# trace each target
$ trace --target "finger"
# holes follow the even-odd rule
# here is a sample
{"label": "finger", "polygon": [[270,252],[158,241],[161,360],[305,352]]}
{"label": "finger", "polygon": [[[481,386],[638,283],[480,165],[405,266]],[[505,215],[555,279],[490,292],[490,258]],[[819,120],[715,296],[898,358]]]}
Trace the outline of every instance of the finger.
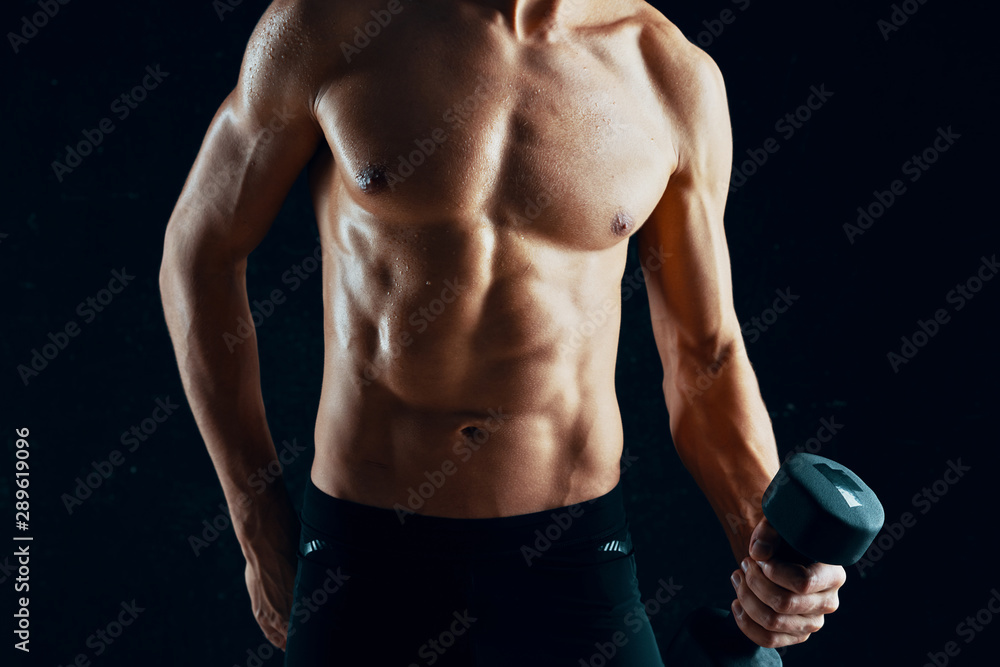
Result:
{"label": "finger", "polygon": [[279,624],[269,623],[261,626],[266,639],[273,645],[278,648],[284,650],[286,642],[286,637],[287,629]]}
{"label": "finger", "polygon": [[756,560],[767,560],[773,556],[778,546],[782,541],[777,531],[769,522],[765,517],[758,524],[755,528],[750,538],[750,547],[749,552],[751,557]]}
{"label": "finger", "polygon": [[808,635],[821,629],[824,621],[822,614],[816,615],[806,615],[783,613],[777,611],[760,599],[748,584],[747,577],[739,577],[740,572],[735,572],[732,578],[740,583],[736,588],[739,602],[750,618],[766,631],[793,635],[797,636]]}
{"label": "finger", "polygon": [[[761,602],[778,613],[810,616],[835,612],[839,605],[838,592],[835,588],[811,594],[801,594],[778,585],[766,576],[761,564],[746,558],[740,566],[745,567],[744,574],[745,583]],[[765,562],[764,567],[770,564]]]}
{"label": "finger", "polygon": [[254,613],[255,618],[264,635],[267,640],[277,647],[283,648],[285,641],[287,629],[286,624],[281,615],[273,610],[256,609]]}
{"label": "finger", "polygon": [[283,648],[286,640],[287,628],[283,621],[279,618],[273,621],[269,624],[269,628],[266,633],[270,642],[277,647]]}
{"label": "finger", "polygon": [[752,619],[744,610],[739,600],[734,600],[731,606],[732,613],[740,630],[757,645],[767,648],[776,648],[800,643],[808,639],[808,635],[796,636],[784,633],[771,632],[766,630]]}
{"label": "finger", "polygon": [[786,589],[801,594],[810,594],[839,589],[846,582],[846,571],[842,566],[819,563],[805,565],[791,562],[772,559],[757,562],[763,573],[769,580]]}

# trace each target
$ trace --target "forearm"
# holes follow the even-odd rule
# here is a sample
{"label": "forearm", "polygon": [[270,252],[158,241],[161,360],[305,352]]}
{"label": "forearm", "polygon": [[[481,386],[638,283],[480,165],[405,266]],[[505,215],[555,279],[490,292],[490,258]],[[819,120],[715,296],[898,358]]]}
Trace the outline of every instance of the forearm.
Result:
{"label": "forearm", "polygon": [[741,339],[737,336],[716,362],[679,364],[664,382],[672,436],[680,458],[705,495],[723,526],[735,557],[741,561],[748,553],[750,535],[762,516],[761,503],[763,492],[780,467],[772,426],[761,396],[757,381]]}
{"label": "forearm", "polygon": [[267,424],[261,390],[255,330],[237,331],[239,318],[246,323],[252,322],[245,284],[245,262],[228,262],[188,256],[169,250],[165,252],[160,274],[160,286],[166,320],[176,355],[185,393],[218,475],[230,510],[236,534],[241,543],[253,538],[262,525],[262,514],[273,515],[277,504],[281,513],[287,514],[290,507],[286,489],[280,476],[261,489],[259,472],[278,459]]}

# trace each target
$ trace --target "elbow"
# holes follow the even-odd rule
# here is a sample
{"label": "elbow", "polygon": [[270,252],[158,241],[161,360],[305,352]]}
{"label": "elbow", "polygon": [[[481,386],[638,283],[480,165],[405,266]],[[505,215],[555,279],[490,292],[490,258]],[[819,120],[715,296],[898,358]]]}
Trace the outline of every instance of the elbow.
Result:
{"label": "elbow", "polygon": [[724,364],[733,359],[742,347],[742,337],[738,329],[730,328],[718,330],[719,331],[683,346],[678,350],[678,354],[687,361],[686,366],[690,368],[704,368],[720,364]]}
{"label": "elbow", "polygon": [[676,361],[674,365],[677,376],[698,375],[716,371],[740,356],[745,349],[739,326],[735,325],[722,327],[711,333],[694,339],[678,339],[672,352]]}
{"label": "elbow", "polygon": [[672,353],[669,363],[663,364],[665,369],[663,387],[669,410],[673,412],[680,412],[682,408],[696,403],[703,397],[745,357],[745,347],[739,329],[729,329],[697,341],[676,345]]}
{"label": "elbow", "polygon": [[161,301],[165,309],[173,297],[176,280],[180,273],[179,265],[174,246],[168,233],[164,243],[164,249],[160,264],[158,278],[158,283]]}
{"label": "elbow", "polygon": [[172,311],[182,306],[182,301],[187,298],[190,291],[190,284],[198,264],[190,251],[190,246],[186,248],[178,234],[168,227],[164,240],[164,247],[160,263],[158,277],[158,284],[161,302],[166,316],[169,322]]}
{"label": "elbow", "polygon": [[165,251],[160,263],[158,277],[158,284],[161,297],[163,301],[168,290],[171,273],[171,268],[168,263],[168,259],[166,251]]}
{"label": "elbow", "polygon": [[241,271],[245,271],[246,259],[234,259],[229,251],[229,247],[219,239],[206,235],[191,236],[182,231],[175,231],[168,225],[164,240],[164,247],[159,268],[158,283],[162,303],[166,308],[192,296],[196,286],[221,280],[235,283]]}

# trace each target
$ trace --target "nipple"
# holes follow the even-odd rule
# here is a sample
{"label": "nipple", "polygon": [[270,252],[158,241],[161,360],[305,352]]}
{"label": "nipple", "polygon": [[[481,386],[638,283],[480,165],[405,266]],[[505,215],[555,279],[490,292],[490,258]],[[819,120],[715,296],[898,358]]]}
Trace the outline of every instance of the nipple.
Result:
{"label": "nipple", "polygon": [[626,236],[631,233],[634,228],[634,222],[629,213],[623,210],[619,210],[615,215],[611,223],[611,227],[612,233],[618,236]]}
{"label": "nipple", "polygon": [[360,171],[356,176],[356,180],[362,191],[368,194],[374,194],[383,190],[388,184],[386,166],[379,164],[369,164]]}

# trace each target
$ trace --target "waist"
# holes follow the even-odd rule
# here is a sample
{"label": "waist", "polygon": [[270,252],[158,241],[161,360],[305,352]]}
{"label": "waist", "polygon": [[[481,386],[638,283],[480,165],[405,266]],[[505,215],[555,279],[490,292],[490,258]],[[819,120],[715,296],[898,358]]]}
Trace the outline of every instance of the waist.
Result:
{"label": "waist", "polygon": [[624,442],[617,401],[612,399],[530,412],[510,410],[504,404],[459,412],[424,410],[377,402],[322,402],[316,429],[316,449],[310,478],[326,494],[371,506],[390,508],[400,505],[421,514],[461,518],[509,516],[592,499],[611,489],[617,481]]}
{"label": "waist", "polygon": [[524,549],[547,550],[551,548],[566,548],[611,537],[628,526],[620,480],[609,493],[582,502],[540,511],[509,516],[481,518],[456,518],[419,514],[402,505],[390,509],[367,505],[329,495],[317,487],[310,478],[307,482],[300,516],[303,526],[303,542],[333,543],[370,551],[422,554],[445,554],[457,556],[522,553]]}

